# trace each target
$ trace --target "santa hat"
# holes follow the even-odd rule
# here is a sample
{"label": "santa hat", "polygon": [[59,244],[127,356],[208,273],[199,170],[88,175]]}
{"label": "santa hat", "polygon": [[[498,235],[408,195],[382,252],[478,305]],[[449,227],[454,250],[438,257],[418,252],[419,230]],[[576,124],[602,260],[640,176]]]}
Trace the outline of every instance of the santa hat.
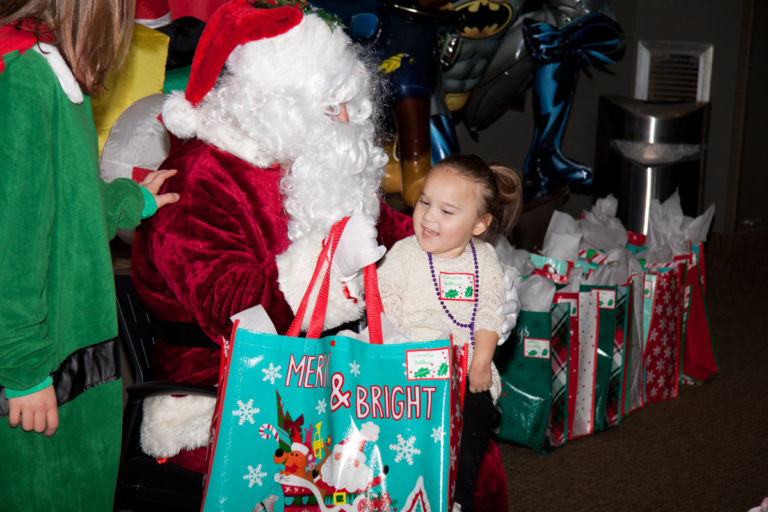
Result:
{"label": "santa hat", "polygon": [[342,440],[339,444],[341,450],[347,452],[347,443],[356,448],[359,452],[363,452],[366,442],[370,441],[375,443],[378,439],[380,428],[372,422],[364,423],[358,433]]}
{"label": "santa hat", "polygon": [[169,5],[168,0],[136,0],[135,11],[135,22],[154,29],[170,24],[172,22],[171,11]]}
{"label": "santa hat", "polygon": [[295,451],[297,451],[301,453],[306,456],[307,456],[309,452],[309,448],[304,444],[299,442],[293,442],[291,446],[291,451],[297,452]]}
{"label": "santa hat", "polygon": [[189,79],[183,98],[174,95],[170,102],[171,115],[164,110],[163,116],[168,128],[179,136],[185,138],[193,135],[200,120],[195,110],[203,99],[213,88],[229,56],[236,47],[251,42],[274,38],[287,32],[299,24],[303,17],[303,11],[294,5],[274,6],[276,0],[261,0],[272,7],[266,8],[255,7],[250,0],[231,0],[217,9],[207,24],[198,43],[191,67]]}
{"label": "santa hat", "polygon": [[[273,154],[263,148],[261,142],[242,132],[241,126],[227,111],[230,107],[239,112],[253,108],[270,95],[280,96],[303,97],[311,101],[327,92],[321,88],[331,86],[323,79],[341,69],[355,72],[348,62],[356,57],[349,50],[352,41],[339,27],[334,17],[318,9],[305,8],[300,0],[231,0],[220,7],[214,14],[204,30],[195,54],[186,91],[173,92],[163,107],[163,121],[170,132],[183,139],[195,137],[256,165],[268,165],[275,162]],[[225,67],[227,71],[222,85],[229,94],[217,95],[214,91]]]}
{"label": "santa hat", "polygon": [[352,451],[355,449],[360,452],[362,452],[364,448],[366,441],[365,439],[359,436],[352,436],[354,437],[347,438],[341,441],[338,446],[338,451],[343,452],[348,455],[352,455]]}
{"label": "santa hat", "polygon": [[[200,39],[191,68],[190,77],[184,97],[194,108],[213,87],[220,74],[229,55],[237,46],[250,42],[279,36],[299,24],[303,16],[302,11],[294,6],[263,8],[257,8],[248,0],[231,0],[217,9],[208,23]],[[273,6],[276,0],[268,0]]]}

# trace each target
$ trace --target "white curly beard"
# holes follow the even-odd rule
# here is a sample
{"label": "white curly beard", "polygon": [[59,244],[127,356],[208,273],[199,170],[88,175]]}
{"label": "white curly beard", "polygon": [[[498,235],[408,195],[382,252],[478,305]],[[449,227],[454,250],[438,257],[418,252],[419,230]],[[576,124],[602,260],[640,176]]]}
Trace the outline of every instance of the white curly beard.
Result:
{"label": "white curly beard", "polygon": [[318,132],[314,140],[304,142],[305,151],[294,160],[287,175],[283,178],[282,185],[285,198],[284,208],[289,215],[289,238],[294,242],[313,231],[328,232],[333,223],[350,214],[358,203],[363,204],[364,210],[376,218],[379,211],[378,191],[383,174],[382,167],[387,162],[383,150],[373,143],[373,127],[369,121],[362,124],[334,122]]}

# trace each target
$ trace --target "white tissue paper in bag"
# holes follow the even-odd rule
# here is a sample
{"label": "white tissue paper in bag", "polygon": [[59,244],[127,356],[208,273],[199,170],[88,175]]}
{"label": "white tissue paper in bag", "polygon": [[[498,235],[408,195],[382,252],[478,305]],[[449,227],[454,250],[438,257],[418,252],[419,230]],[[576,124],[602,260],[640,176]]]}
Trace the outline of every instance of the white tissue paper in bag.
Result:
{"label": "white tissue paper in bag", "polygon": [[660,259],[668,254],[672,256],[688,254],[690,250],[689,242],[697,243],[705,241],[715,212],[714,204],[709,207],[701,216],[694,218],[684,216],[680,203],[679,193],[675,191],[663,204],[655,199],[651,201],[649,212],[649,229],[646,244],[649,250],[642,254],[648,262],[658,262],[667,261],[673,258]]}
{"label": "white tissue paper in bag", "polygon": [[606,260],[596,269],[592,271],[586,279],[586,284],[594,286],[626,285],[633,274],[643,272],[642,266],[637,258],[632,252],[625,248],[619,248],[609,252],[606,256]]}
{"label": "white tissue paper in bag", "polygon": [[[239,320],[239,328],[251,331],[277,335],[275,327],[262,305],[258,305],[231,316],[232,322]],[[391,344],[412,342],[410,332],[402,333],[389,321],[386,315],[382,312],[381,316],[382,324],[382,335],[384,344]],[[366,327],[360,334],[350,330],[345,330],[338,334],[369,343],[368,327]],[[448,338],[451,332],[447,330],[441,338]]]}
{"label": "white tissue paper in bag", "polygon": [[562,288],[557,291],[564,293],[578,293],[580,290],[580,285],[582,284],[584,272],[585,268],[578,266],[574,266],[568,274],[568,283]]}
{"label": "white tissue paper in bag", "polygon": [[[530,253],[522,249],[517,249],[511,245],[507,238],[500,234],[492,238],[490,242],[496,251],[500,263],[504,269],[506,274],[508,274],[517,287],[520,283],[520,276],[530,276],[536,268],[530,259]],[[509,271],[509,267],[514,268],[514,272]]]}
{"label": "white tissue paper in bag", "polygon": [[618,201],[610,193],[606,198],[598,199],[590,212],[584,211],[583,216],[578,222],[582,235],[581,249],[597,249],[607,252],[615,249],[625,247],[628,240],[627,230],[616,216]]}
{"label": "white tissue paper in bag", "polygon": [[271,334],[277,334],[276,328],[262,305],[257,305],[233,315],[230,319],[234,322],[239,320],[238,327],[246,330]]}
{"label": "white tissue paper in bag", "polygon": [[581,230],[575,220],[569,215],[560,211],[554,211],[544,238],[542,252],[545,256],[563,261],[576,261],[578,257],[579,248],[582,237]]}
{"label": "white tissue paper in bag", "polygon": [[518,292],[522,311],[544,312],[549,312],[551,304],[553,300],[556,289],[554,282],[550,279],[539,275],[533,275],[522,282]]}

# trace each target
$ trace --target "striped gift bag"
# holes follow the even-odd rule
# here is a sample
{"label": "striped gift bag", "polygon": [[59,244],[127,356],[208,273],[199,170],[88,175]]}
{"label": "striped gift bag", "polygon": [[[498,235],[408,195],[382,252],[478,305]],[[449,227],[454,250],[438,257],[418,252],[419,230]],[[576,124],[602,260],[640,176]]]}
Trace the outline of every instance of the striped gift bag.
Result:
{"label": "striped gift bag", "polygon": [[578,292],[557,292],[554,297],[553,302],[567,305],[569,309],[569,339],[567,359],[568,359],[567,368],[568,375],[567,386],[567,440],[572,438],[579,379],[579,366],[580,368],[579,355],[580,351],[579,346],[579,296]]}
{"label": "striped gift bag", "polygon": [[625,362],[623,372],[623,410],[622,415],[626,416],[644,407],[644,360],[643,356],[644,344],[643,329],[644,273],[636,273],[631,276],[631,291],[627,303],[627,321],[624,334],[625,340]]}
{"label": "striped gift bag", "polygon": [[626,350],[626,346],[631,328],[631,302],[632,286],[631,281],[626,285],[616,287],[615,323],[612,361],[607,393],[607,401],[605,411],[605,428],[619,426],[623,407],[623,384]]}
{"label": "striped gift bag", "polygon": [[565,445],[567,440],[568,414],[568,393],[569,359],[570,305],[565,303],[553,303],[551,310],[552,329],[551,334],[552,391],[552,400],[546,434],[546,438],[550,448],[552,449]]}

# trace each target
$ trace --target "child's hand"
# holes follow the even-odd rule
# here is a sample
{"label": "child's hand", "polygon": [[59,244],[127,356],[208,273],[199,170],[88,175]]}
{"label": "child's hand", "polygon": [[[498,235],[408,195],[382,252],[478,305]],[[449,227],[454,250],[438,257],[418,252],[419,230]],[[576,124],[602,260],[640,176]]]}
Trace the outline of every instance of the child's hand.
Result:
{"label": "child's hand", "polygon": [[9,407],[9,426],[14,428],[21,424],[21,428],[28,432],[33,430],[37,433],[42,433],[47,436],[52,436],[58,428],[59,422],[56,397],[54,387],[51,385],[34,393],[20,397],[8,399]]}
{"label": "child's hand", "polygon": [[478,393],[486,391],[491,388],[493,384],[491,368],[490,364],[482,364],[480,363],[476,364],[476,360],[473,360],[468,372],[469,388],[472,393]]}
{"label": "child's hand", "polygon": [[143,187],[152,194],[157,204],[158,209],[168,204],[177,202],[180,198],[179,194],[173,193],[159,194],[160,190],[166,179],[170,178],[177,173],[177,169],[171,170],[162,170],[150,172],[139,185]]}

